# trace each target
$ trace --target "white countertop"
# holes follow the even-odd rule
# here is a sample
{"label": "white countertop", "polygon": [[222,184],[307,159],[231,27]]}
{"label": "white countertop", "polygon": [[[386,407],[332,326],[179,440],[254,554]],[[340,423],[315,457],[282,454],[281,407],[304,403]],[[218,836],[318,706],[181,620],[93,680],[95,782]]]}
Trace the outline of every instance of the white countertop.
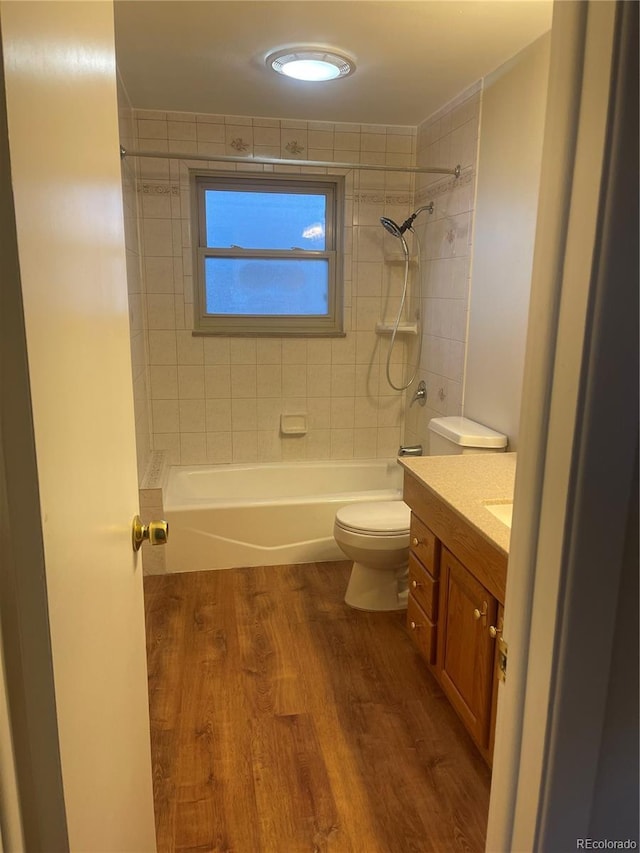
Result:
{"label": "white countertop", "polygon": [[399,463],[429,490],[463,518],[501,551],[508,555],[511,529],[494,515],[486,508],[485,503],[511,503],[513,499],[517,453],[488,453],[421,457],[399,457]]}

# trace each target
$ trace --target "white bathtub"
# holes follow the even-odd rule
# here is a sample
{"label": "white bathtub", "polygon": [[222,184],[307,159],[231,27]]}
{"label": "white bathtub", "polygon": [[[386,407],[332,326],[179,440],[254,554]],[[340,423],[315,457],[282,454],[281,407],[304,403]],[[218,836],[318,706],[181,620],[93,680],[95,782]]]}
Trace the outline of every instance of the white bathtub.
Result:
{"label": "white bathtub", "polygon": [[245,566],[288,564],[345,559],[333,538],[333,524],[336,511],[349,503],[400,499],[402,494],[402,470],[395,459],[221,465],[215,466],[175,466],[171,468],[163,498],[165,516],[169,524],[169,540],[166,547],[167,571],[172,572],[218,569]]}

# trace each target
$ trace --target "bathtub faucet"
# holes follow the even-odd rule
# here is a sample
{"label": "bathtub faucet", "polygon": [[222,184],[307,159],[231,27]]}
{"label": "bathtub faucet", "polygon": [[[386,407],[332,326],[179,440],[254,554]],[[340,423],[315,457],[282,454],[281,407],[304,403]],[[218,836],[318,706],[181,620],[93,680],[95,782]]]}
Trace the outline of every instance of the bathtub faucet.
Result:
{"label": "bathtub faucet", "polygon": [[422,456],[423,452],[422,445],[418,444],[419,445],[400,446],[398,453],[398,456]]}

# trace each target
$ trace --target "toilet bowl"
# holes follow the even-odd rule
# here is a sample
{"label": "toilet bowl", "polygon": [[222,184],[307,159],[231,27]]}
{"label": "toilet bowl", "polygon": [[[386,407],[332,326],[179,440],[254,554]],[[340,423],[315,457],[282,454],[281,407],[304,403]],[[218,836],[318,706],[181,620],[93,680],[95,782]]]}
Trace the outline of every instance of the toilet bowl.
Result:
{"label": "toilet bowl", "polygon": [[353,504],[343,507],[336,514],[334,526],[334,538],[346,556],[354,561],[344,601],[353,608],[370,611],[384,611],[404,609],[407,605],[408,589],[408,568],[410,508],[401,500]]}

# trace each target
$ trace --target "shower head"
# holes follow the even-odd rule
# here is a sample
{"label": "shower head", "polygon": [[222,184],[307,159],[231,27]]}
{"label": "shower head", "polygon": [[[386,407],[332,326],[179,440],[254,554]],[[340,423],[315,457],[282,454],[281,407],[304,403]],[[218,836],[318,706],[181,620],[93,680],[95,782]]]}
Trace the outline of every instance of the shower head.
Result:
{"label": "shower head", "polygon": [[380,221],[383,226],[392,236],[397,237],[401,237],[405,228],[397,225],[392,219],[385,217],[381,217]]}
{"label": "shower head", "polygon": [[413,222],[420,212],[426,210],[432,214],[434,210],[434,205],[432,201],[429,204],[418,208],[401,226],[391,219],[383,216],[380,221],[384,228],[393,236],[398,238],[402,237],[405,231],[412,228]]}

